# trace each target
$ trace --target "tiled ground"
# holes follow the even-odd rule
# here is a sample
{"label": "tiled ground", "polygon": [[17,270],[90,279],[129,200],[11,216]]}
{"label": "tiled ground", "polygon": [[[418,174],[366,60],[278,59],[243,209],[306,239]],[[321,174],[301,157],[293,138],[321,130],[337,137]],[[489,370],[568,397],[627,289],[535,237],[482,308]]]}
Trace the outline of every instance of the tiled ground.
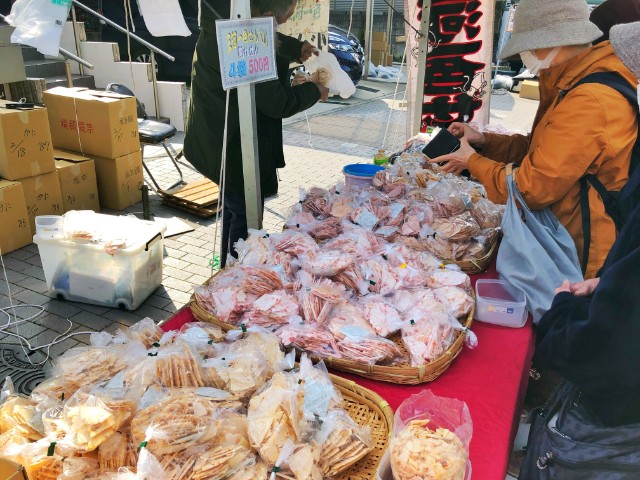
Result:
{"label": "tiled ground", "polygon": [[[41,305],[45,312],[29,321],[7,330],[24,336],[34,348],[51,342],[61,334],[70,332],[99,331],[112,332],[148,316],[158,321],[168,318],[189,301],[193,285],[202,283],[209,277],[216,220],[199,218],[163,205],[157,195],[151,194],[151,212],[158,217],[178,217],[195,228],[193,232],[165,239],[164,277],[162,286],[135,312],[52,299],[48,296],[37,245],[31,245],[3,256],[8,283],[0,275],[0,308],[10,306],[9,287],[14,305]],[[318,105],[308,112],[308,122],[303,113],[284,123],[286,168],[280,171],[280,193],[266,202],[263,228],[269,231],[280,230],[289,207],[298,201],[300,187],[329,186],[342,178],[341,169],[344,164],[369,161],[381,145],[389,122],[385,146],[392,147],[402,145],[405,135],[404,116],[393,101],[393,84],[365,82],[378,92],[363,91],[347,105]],[[491,123],[501,123],[511,128],[528,129],[538,102],[523,100],[512,94],[493,97]],[[161,185],[166,186],[177,179],[175,171],[161,149],[147,149],[146,158],[149,166]],[[50,353],[53,358],[79,343],[88,343],[88,335],[78,335],[51,346]],[[30,318],[38,311],[32,307],[15,309],[18,318]],[[182,167],[187,182],[197,179],[201,176],[186,165]],[[0,343],[18,344],[17,337],[0,334]],[[173,147],[179,152],[183,136],[174,137]],[[142,208],[140,203],[128,209],[125,213],[141,213]],[[0,322],[7,322],[0,315]]]}

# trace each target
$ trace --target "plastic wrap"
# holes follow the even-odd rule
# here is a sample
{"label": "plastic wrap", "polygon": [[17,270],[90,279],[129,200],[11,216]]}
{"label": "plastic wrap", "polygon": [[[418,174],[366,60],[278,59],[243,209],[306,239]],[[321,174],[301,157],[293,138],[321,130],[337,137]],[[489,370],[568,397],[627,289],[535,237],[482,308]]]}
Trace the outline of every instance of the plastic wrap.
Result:
{"label": "plastic wrap", "polygon": [[304,319],[308,322],[323,325],[329,317],[334,307],[341,302],[347,297],[346,292],[330,282],[325,280],[312,283],[307,286],[303,286],[297,293],[298,301],[300,305]]}
{"label": "plastic wrap", "polygon": [[234,286],[217,286],[195,287],[194,292],[198,304],[205,308],[222,322],[234,324],[238,323],[243,313],[248,310],[257,296],[247,294],[244,290],[241,284]]}
{"label": "plastic wrap", "polygon": [[124,467],[134,471],[138,461],[138,456],[137,447],[130,433],[124,433],[116,432],[102,443],[98,448],[98,464],[100,471],[117,471],[119,468]]}
{"label": "plastic wrap", "polygon": [[373,293],[378,293],[382,295],[388,295],[402,287],[402,282],[396,269],[394,269],[380,256],[374,256],[369,259],[359,262],[359,264],[362,276],[368,284],[369,291]]}
{"label": "plastic wrap", "polygon": [[236,354],[229,352],[222,352],[219,357],[205,359],[202,366],[207,385],[224,390],[239,398],[249,397],[266,382],[269,371],[269,366],[261,352],[257,350],[246,351]]}
{"label": "plastic wrap", "polygon": [[293,347],[321,357],[340,357],[339,349],[333,336],[330,332],[316,325],[302,322],[303,323],[293,323],[277,330],[276,333],[285,347]]}
{"label": "plastic wrap", "polygon": [[65,458],[73,457],[78,455],[77,451],[68,445],[60,444],[43,439],[37,442],[25,446],[22,450],[22,464],[25,468],[27,476],[30,480],[58,480],[59,476],[63,474],[63,464]]}
{"label": "plastic wrap", "polygon": [[136,413],[131,423],[131,432],[134,443],[139,444],[147,440],[147,448],[154,454],[160,456],[174,453],[198,445],[202,445],[213,439],[216,433],[214,426],[214,415],[219,409],[230,408],[236,408],[240,406],[238,402],[208,397],[188,390],[182,390]]}
{"label": "plastic wrap", "polygon": [[398,480],[412,480],[416,478],[436,478],[444,480],[463,480],[470,475],[470,464],[467,459],[473,428],[470,413],[465,403],[459,400],[436,396],[427,389],[405,400],[396,411],[394,422],[394,432],[390,442],[390,457],[394,478]]}
{"label": "plastic wrap", "polygon": [[98,464],[97,459],[85,457],[68,457],[70,458],[65,458],[62,464],[62,474],[58,476],[58,480],[84,480],[94,474],[98,468]]}
{"label": "plastic wrap", "polygon": [[441,218],[435,218],[431,226],[439,236],[443,237],[450,241],[464,241],[481,234],[481,229],[469,211],[464,212],[459,214],[445,219]]}
{"label": "plastic wrap", "polygon": [[147,317],[127,328],[126,336],[133,340],[136,340],[144,344],[146,348],[150,348],[155,343],[159,342],[164,332],[151,318]]}
{"label": "plastic wrap", "polygon": [[320,458],[319,465],[324,477],[332,477],[342,472],[373,450],[374,444],[369,427],[359,426],[344,410],[333,410],[324,417],[321,428],[317,434],[316,439],[320,447]]}
{"label": "plastic wrap", "polygon": [[290,373],[298,387],[298,399],[302,398],[302,404],[301,406],[303,418],[307,423],[304,433],[304,440],[310,440],[310,437],[317,429],[316,423],[326,417],[329,411],[341,406],[342,402],[342,396],[334,386],[323,362],[318,362],[315,366],[305,353],[301,357],[298,371]]}
{"label": "plastic wrap", "polygon": [[294,296],[290,295],[284,290],[279,290],[266,294],[257,299],[253,304],[250,310],[246,312],[243,318],[243,322],[247,325],[268,328],[277,327],[287,324],[292,318],[299,317],[299,306]]}
{"label": "plastic wrap", "polygon": [[29,444],[30,440],[19,432],[17,429],[10,429],[0,434],[0,458],[5,458],[18,463],[22,463],[22,451],[25,445]]}
{"label": "plastic wrap", "polygon": [[229,475],[225,480],[267,480],[269,475],[269,470],[266,464],[258,457],[253,456],[249,458],[246,464],[242,466],[235,472]]}
{"label": "plastic wrap", "polygon": [[229,351],[236,354],[241,354],[246,351],[260,351],[264,358],[266,366],[268,369],[268,377],[270,377],[277,371],[294,368],[289,359],[284,353],[280,344],[280,340],[276,334],[258,327],[250,327],[244,333],[237,330],[227,332],[227,339],[232,342],[228,347]]}
{"label": "plastic wrap", "polygon": [[349,359],[359,363],[371,365],[379,363],[390,363],[394,361],[401,360],[403,356],[401,351],[395,343],[387,339],[371,333],[361,328],[353,326],[339,328],[334,333],[337,343],[338,349],[342,358]]}
{"label": "plastic wrap", "polygon": [[209,354],[215,349],[214,345],[224,340],[225,334],[219,326],[205,322],[194,322],[185,324],[181,327],[179,339],[187,344],[200,354]]}
{"label": "plastic wrap", "polygon": [[86,452],[94,450],[115,433],[126,422],[130,419],[136,409],[136,402],[123,400],[105,402],[97,396],[79,390],[64,405],[61,421],[65,425],[66,433],[64,441],[75,446],[78,450]]}
{"label": "plastic wrap", "polygon": [[318,253],[310,255],[303,254],[298,257],[302,269],[313,275],[327,277],[331,277],[336,275],[347,268],[354,263],[354,256],[333,250],[323,250]]}
{"label": "plastic wrap", "polygon": [[446,179],[429,186],[428,191],[433,197],[433,201],[432,208],[436,217],[447,218],[457,215],[474,207],[471,195],[465,193],[461,194],[460,190],[454,182]]}
{"label": "plastic wrap", "polygon": [[269,240],[274,250],[284,252],[294,256],[313,251],[318,249],[316,242],[307,234],[297,231],[291,230],[287,230],[281,233],[270,235]]}
{"label": "plastic wrap", "polygon": [[43,436],[44,431],[41,420],[41,413],[39,413],[34,402],[30,399],[21,395],[12,392],[5,397],[0,409],[0,433],[4,433],[13,430],[20,435],[33,441],[40,440]]}
{"label": "plastic wrap", "polygon": [[383,297],[371,297],[364,300],[364,317],[373,328],[375,333],[383,337],[387,337],[401,329],[404,322],[398,311]]}
{"label": "plastic wrap", "polygon": [[433,291],[434,297],[446,307],[449,314],[456,318],[463,319],[469,314],[475,303],[473,298],[464,290],[458,287],[450,286],[447,286],[438,288]]}
{"label": "plastic wrap", "polygon": [[245,275],[242,280],[242,287],[245,292],[259,297],[266,294],[271,293],[275,291],[284,289],[285,285],[277,267],[273,266],[267,267],[254,267],[240,266]]}
{"label": "plastic wrap", "polygon": [[481,198],[474,205],[474,207],[471,213],[478,224],[482,229],[493,229],[500,228],[505,206],[503,205],[497,205],[487,199]]}
{"label": "plastic wrap", "polygon": [[300,401],[298,397],[298,388],[292,377],[280,372],[275,374],[267,386],[250,400],[247,415],[249,438],[253,447],[257,450],[262,458],[270,465],[276,465],[281,450],[288,440],[299,442],[302,432],[302,420],[303,416]]}
{"label": "plastic wrap", "polygon": [[448,266],[447,268],[434,270],[430,273],[428,281],[428,286],[435,289],[437,288],[451,286],[459,287],[465,291],[469,291],[471,287],[470,279],[468,275],[458,270],[453,269],[452,267]]}

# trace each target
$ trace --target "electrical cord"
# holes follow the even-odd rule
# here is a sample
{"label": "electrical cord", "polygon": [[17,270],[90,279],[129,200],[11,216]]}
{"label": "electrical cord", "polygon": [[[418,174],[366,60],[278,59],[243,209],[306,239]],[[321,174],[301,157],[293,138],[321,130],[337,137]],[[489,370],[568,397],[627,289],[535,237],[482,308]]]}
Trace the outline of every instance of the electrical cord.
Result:
{"label": "electrical cord", "polygon": [[[0,312],[6,316],[7,320],[6,324],[0,326],[0,332],[4,334],[17,338],[20,342],[19,344],[31,366],[40,366],[47,362],[51,357],[50,353],[51,347],[64,341],[74,336],[95,333],[90,331],[69,333],[73,327],[73,321],[66,319],[69,325],[65,332],[58,334],[51,342],[38,346],[33,346],[19,331],[19,325],[23,324],[36,318],[46,310],[42,305],[27,304],[15,305],[13,299],[4,261],[1,248],[0,249],[0,262],[2,266],[3,273],[7,288],[10,305],[9,307],[0,308]],[[24,319],[17,319],[16,310],[21,308],[34,308],[40,311]],[[30,358],[35,352],[46,349],[45,359],[38,363],[34,363]],[[10,327],[15,327],[16,331],[15,333],[8,331]],[[9,311],[13,313],[14,322]]]}

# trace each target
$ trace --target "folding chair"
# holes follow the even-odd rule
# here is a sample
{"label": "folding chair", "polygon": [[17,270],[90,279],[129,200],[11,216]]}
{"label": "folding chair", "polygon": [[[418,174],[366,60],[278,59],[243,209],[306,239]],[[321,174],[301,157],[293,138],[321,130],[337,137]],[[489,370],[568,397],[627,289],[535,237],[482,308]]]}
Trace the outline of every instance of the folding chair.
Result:
{"label": "folding chair", "polygon": [[[167,146],[166,141],[171,138],[178,132],[174,126],[150,119],[145,110],[143,105],[136,99],[139,135],[141,146],[142,162],[143,166],[155,188],[153,189],[158,193],[163,193],[180,185],[185,185],[186,183],[183,179],[183,175],[177,162],[174,156]],[[153,146],[162,145],[178,172],[180,179],[176,182],[166,189],[162,189],[157,182],[146,164],[144,160],[144,149],[146,145]],[[111,92],[135,97],[134,93],[130,89],[123,85],[116,83],[110,83],[105,90]]]}

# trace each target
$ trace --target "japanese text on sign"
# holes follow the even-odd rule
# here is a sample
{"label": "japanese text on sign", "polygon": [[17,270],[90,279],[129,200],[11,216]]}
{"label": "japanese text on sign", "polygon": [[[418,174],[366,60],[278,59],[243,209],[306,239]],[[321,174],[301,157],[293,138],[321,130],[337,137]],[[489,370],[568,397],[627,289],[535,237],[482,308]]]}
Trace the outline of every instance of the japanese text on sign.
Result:
{"label": "japanese text on sign", "polygon": [[329,0],[298,0],[294,14],[283,24],[277,27],[279,32],[292,37],[296,38],[301,41],[308,41],[313,45],[320,49],[324,49],[327,45],[330,5]]}
{"label": "japanese text on sign", "polygon": [[244,20],[216,20],[216,26],[223,88],[227,90],[242,85],[264,81],[277,78],[275,59],[274,28],[272,17]]}

